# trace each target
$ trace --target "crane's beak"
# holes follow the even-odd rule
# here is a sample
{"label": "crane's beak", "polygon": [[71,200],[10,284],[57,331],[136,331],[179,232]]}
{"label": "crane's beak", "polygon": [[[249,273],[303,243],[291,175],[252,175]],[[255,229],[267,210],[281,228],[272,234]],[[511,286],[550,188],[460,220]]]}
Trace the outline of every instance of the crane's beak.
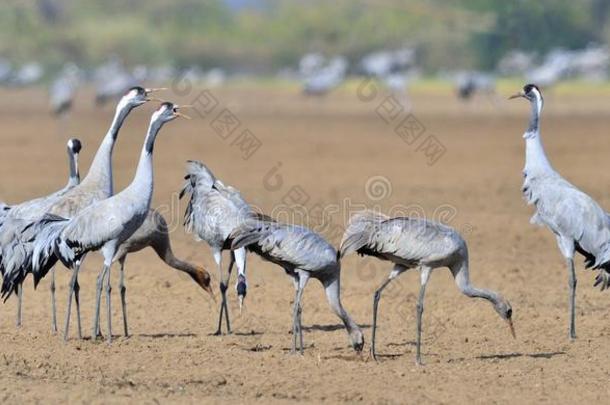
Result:
{"label": "crane's beak", "polygon": [[243,306],[244,296],[240,295],[239,294],[238,299],[240,315],[242,315],[243,310]]}
{"label": "crane's beak", "polygon": [[507,322],[509,326],[511,334],[512,335],[514,339],[516,339],[516,335],[514,327],[512,320],[513,319],[507,319]]}
{"label": "crane's beak", "polygon": [[512,99],[518,98],[521,97],[525,98],[525,94],[522,89],[521,91],[513,95],[508,98],[509,100]]}
{"label": "crane's beak", "polygon": [[151,96],[149,96],[150,94],[155,92],[167,90],[167,88],[146,88],[145,91],[146,97],[147,95],[146,100],[149,101],[165,102],[166,100],[161,99],[157,97]]}
{"label": "crane's beak", "polygon": [[175,105],[174,107],[176,111],[174,111],[174,116],[184,118],[190,120],[191,118],[191,117],[178,111],[177,110],[181,108],[189,108],[193,106],[187,105],[180,105],[182,106]]}

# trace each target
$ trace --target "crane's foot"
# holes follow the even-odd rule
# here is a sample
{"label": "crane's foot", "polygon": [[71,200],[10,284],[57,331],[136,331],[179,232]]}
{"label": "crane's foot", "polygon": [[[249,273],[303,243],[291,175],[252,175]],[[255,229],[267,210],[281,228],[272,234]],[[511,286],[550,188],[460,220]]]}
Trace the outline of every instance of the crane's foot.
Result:
{"label": "crane's foot", "polygon": [[376,362],[378,362],[378,358],[377,358],[375,349],[372,346],[369,352],[369,358],[370,358]]}

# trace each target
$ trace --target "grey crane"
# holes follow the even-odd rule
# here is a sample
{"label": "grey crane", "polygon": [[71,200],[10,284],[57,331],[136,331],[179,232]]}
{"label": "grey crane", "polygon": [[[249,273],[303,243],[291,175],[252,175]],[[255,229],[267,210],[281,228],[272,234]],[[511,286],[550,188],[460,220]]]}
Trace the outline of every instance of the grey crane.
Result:
{"label": "grey crane", "polygon": [[62,70],[57,77],[52,83],[49,89],[49,100],[51,111],[55,116],[62,118],[71,109],[78,82],[79,71],[75,64],[67,64]]}
{"label": "grey crane", "polygon": [[156,210],[150,209],[142,225],[124,242],[119,247],[114,257],[113,261],[118,261],[120,268],[119,288],[120,292],[123,318],[124,334],[128,337],[128,328],[126,310],[126,289],[124,281],[124,272],[125,262],[128,254],[137,252],[150,246],[164,262],[171,267],[188,274],[197,284],[214,298],[213,292],[210,286],[211,279],[209,274],[206,269],[176,258],[172,250],[169,235],[169,231],[167,223],[163,216]]}
{"label": "grey crane", "polygon": [[222,267],[222,251],[230,249],[229,236],[241,223],[255,214],[250,206],[243,198],[238,190],[230,186],[223,185],[203,163],[196,161],[188,161],[184,187],[181,191],[180,199],[186,194],[190,195],[184,218],[184,224],[187,231],[195,234],[198,240],[202,240],[206,242],[212,251],[219,273],[221,297],[222,298],[216,335],[220,335],[222,331],[223,313],[225,318],[227,331],[230,335],[231,331],[226,292],[233,265],[237,264],[238,272],[236,287],[241,309],[247,290],[247,283],[245,275],[246,267],[246,249],[235,249],[230,252],[230,262],[226,276]]}
{"label": "grey crane", "polygon": [[373,319],[371,349],[372,357],[376,358],[375,345],[378,305],[382,292],[391,281],[407,270],[419,267],[421,280],[417,309],[416,362],[421,365],[421,340],[425,290],[431,273],[436,268],[445,267],[449,268],[460,291],[468,297],[482,298],[490,302],[500,317],[508,322],[511,332],[515,336],[512,320],[512,308],[509,302],[499,293],[489,290],[474,287],[470,282],[469,271],[468,250],[465,242],[458,232],[448,226],[424,219],[403,217],[391,218],[377,212],[366,210],[355,214],[351,217],[341,242],[340,253],[341,257],[354,252],[392,262],[394,266],[387,280],[375,291],[373,303]]}
{"label": "grey crane", "polygon": [[[68,140],[67,145],[67,149],[69,161],[69,172],[68,181],[65,187],[51,195],[30,200],[11,207],[5,207],[3,211],[4,217],[0,226],[0,271],[4,277],[6,268],[11,273],[18,262],[13,255],[19,247],[21,230],[25,223],[45,213],[49,206],[80,182],[80,177],[78,165],[78,158],[81,148],[81,143],[76,137]],[[51,292],[52,312],[52,325],[53,331],[57,331],[56,322],[55,293],[55,274],[53,269],[50,287]],[[17,316],[17,327],[21,326],[22,322],[22,287],[23,279],[19,283],[14,286],[18,297]]]}
{"label": "grey crane", "polygon": [[[71,218],[84,208],[96,202],[110,197],[113,193],[112,170],[112,156],[114,145],[118,136],[119,130],[128,114],[135,108],[145,103],[151,99],[149,94],[157,89],[146,89],[139,87],[134,87],[127,92],[118,103],[111,125],[96,153],[87,175],[80,184],[72,188],[55,201],[46,209],[47,213],[67,218]],[[24,254],[10,256],[15,262],[10,272],[5,272],[1,293],[6,299],[13,291],[15,286],[21,282],[29,272],[33,273],[35,287],[53,265],[48,266],[43,263],[37,266],[37,271],[33,271],[32,253],[42,226],[49,222],[38,217],[34,221],[30,221],[24,228],[28,236],[21,238],[28,243],[20,243],[19,248]],[[79,337],[82,336],[80,322],[79,286],[77,281],[74,295],[78,317]]]}
{"label": "grey crane", "polygon": [[545,226],[553,232],[557,240],[559,249],[566,261],[568,272],[569,300],[569,335],[571,339],[576,339],[575,316],[576,275],[574,265],[575,250],[585,257],[585,266],[599,271],[593,286],[601,286],[602,291],[610,287],[610,220],[605,211],[590,197],[563,178],[555,171],[547,157],[541,140],[540,129],[540,117],[544,102],[541,90],[535,84],[527,84],[521,91],[509,98],[523,97],[531,103],[531,112],[529,124],[523,136],[525,140],[525,155],[524,181],[522,190],[527,203],[535,205],[536,211],[530,221],[533,224]]}
{"label": "grey crane", "polygon": [[280,266],[293,278],[296,291],[293,312],[293,330],[292,352],[296,353],[297,338],[301,355],[304,349],[301,319],[301,301],[304,289],[310,277],[319,280],[325,288],[326,296],[332,310],[342,321],[349,335],[352,347],[358,352],[362,350],[364,343],[363,335],[359,327],[352,319],[342,305],[340,298],[340,274],[341,266],[337,252],[324,238],[307,228],[299,226],[279,223],[269,219],[250,219],[245,221],[231,234],[232,244],[232,249],[246,248],[264,259]]}
{"label": "grey crane", "polygon": [[67,267],[72,268],[72,276],[69,288],[68,305],[64,333],[64,339],[68,338],[72,299],[77,281],[80,263],[83,256],[89,252],[101,249],[104,259],[104,263],[97,280],[95,305],[92,337],[97,337],[99,332],[99,313],[103,284],[107,275],[106,294],[108,332],[107,339],[110,343],[112,338],[111,319],[111,300],[110,267],[120,245],[128,239],[143,223],[149,211],[153,192],[153,165],[152,158],[156,137],[164,124],[182,115],[178,106],[165,101],[152,115],[134,178],[128,187],[117,194],[105,199],[97,201],[79,211],[74,217],[68,219],[49,214],[43,219],[40,234],[36,241],[32,258],[34,274],[38,273],[44,266],[48,266],[58,259]]}

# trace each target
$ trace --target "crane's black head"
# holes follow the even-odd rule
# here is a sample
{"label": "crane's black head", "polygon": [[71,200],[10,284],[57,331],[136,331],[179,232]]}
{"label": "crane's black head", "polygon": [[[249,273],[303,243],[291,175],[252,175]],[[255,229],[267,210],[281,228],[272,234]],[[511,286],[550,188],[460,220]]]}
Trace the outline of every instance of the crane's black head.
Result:
{"label": "crane's black head", "polygon": [[164,123],[172,120],[178,117],[189,118],[189,117],[179,112],[180,106],[170,102],[163,102],[157,110],[153,113],[152,120],[157,121]]}
{"label": "crane's black head", "polygon": [[145,88],[138,86],[134,86],[127,90],[120,102],[125,103],[130,107],[136,107],[142,105],[147,102],[152,100],[159,101],[163,101],[150,95],[151,93],[165,89],[161,88]]}
{"label": "crane's black head", "polygon": [[82,145],[79,139],[75,138],[70,138],[67,144],[68,149],[74,154],[78,154],[80,151],[82,147]]}
{"label": "crane's black head", "polygon": [[543,100],[542,93],[538,86],[534,84],[526,84],[521,91],[509,97],[509,99],[512,99],[521,97],[526,99],[530,101],[534,101],[539,100],[541,103]]}

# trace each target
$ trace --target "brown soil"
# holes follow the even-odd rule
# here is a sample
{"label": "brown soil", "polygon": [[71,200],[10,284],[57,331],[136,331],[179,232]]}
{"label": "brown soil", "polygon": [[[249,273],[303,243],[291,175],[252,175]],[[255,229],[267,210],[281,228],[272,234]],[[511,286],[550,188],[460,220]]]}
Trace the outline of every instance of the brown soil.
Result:
{"label": "brown soil", "polygon": [[[203,160],[226,183],[236,186],[251,203],[278,216],[291,216],[318,229],[337,245],[347,210],[377,206],[386,212],[408,212],[446,220],[462,232],[470,247],[472,282],[501,292],[513,302],[517,341],[487,302],[468,299],[459,293],[448,271],[434,272],[427,293],[424,320],[424,368],[414,365],[415,299],[419,284],[416,271],[406,273],[387,289],[382,299],[378,345],[379,363],[353,353],[339,321],[328,309],[321,286],[312,280],[304,295],[305,356],[289,355],[292,283],[279,268],[251,256],[249,263],[249,293],[244,314],[239,316],[234,289],[229,289],[234,335],[216,337],[217,305],[188,278],[165,266],[151,250],[135,254],[127,260],[127,290],[131,337],[122,338],[117,269],[113,269],[113,344],[76,339],[74,327],[68,343],[50,332],[49,283],[44,279],[35,293],[28,279],[24,295],[24,326],[15,329],[15,298],[4,304],[0,333],[0,402],[5,403],[30,402],[114,403],[147,402],[303,402],[445,403],[452,402],[511,403],[603,403],[610,393],[610,317],[607,294],[592,288],[594,273],[585,270],[578,259],[577,340],[571,344],[567,337],[567,273],[551,233],[528,223],[531,212],[520,195],[524,129],[529,111],[525,101],[477,100],[464,106],[448,95],[414,94],[415,115],[426,131],[410,146],[375,111],[382,97],[367,103],[348,90],[320,99],[308,99],[288,90],[214,89],[218,102],[214,116],[225,106],[237,116],[242,126],[226,141],[213,131],[211,116],[169,124],[160,135],[155,153],[156,179],[154,205],[163,207],[172,228],[175,254],[209,268],[216,286],[218,277],[207,247],[185,234],[180,224],[183,207],[176,202],[187,158]],[[90,92],[82,93],[65,129],[47,113],[44,94],[36,90],[1,92],[0,198],[14,203],[56,190],[64,184],[66,173],[64,142],[70,134],[83,140],[82,166],[86,169],[111,117],[112,108],[94,109]],[[549,94],[542,126],[548,153],[557,170],[610,209],[607,96],[586,97]],[[389,274],[389,264],[353,256],[343,260],[343,304],[364,329],[368,351],[373,291]],[[121,133],[114,159],[117,191],[126,185],[133,174],[151,106],[134,111]],[[95,279],[102,262],[96,253],[85,262],[81,277],[84,328],[89,337]],[[251,158],[244,160],[235,135],[247,127],[263,144]],[[447,151],[434,165],[429,164],[419,142],[433,134]],[[63,322],[69,272],[58,268],[59,321]],[[281,204],[300,190],[310,197],[304,204],[311,216]],[[312,213],[319,204],[331,207],[330,226],[320,226]],[[268,173],[280,161],[281,184]],[[177,101],[192,102],[198,95],[192,92]]]}

